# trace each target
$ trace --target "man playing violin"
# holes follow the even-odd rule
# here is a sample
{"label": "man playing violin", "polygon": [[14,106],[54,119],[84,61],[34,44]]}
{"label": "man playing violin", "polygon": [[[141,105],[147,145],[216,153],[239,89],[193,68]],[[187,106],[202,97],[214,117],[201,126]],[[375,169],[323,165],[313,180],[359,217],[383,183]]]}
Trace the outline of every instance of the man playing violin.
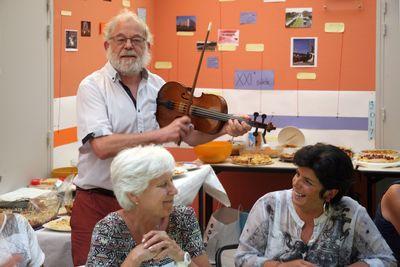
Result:
{"label": "man playing violin", "polygon": [[77,193],[72,212],[71,224],[72,228],[72,250],[74,265],[85,265],[93,228],[95,224],[109,213],[120,209],[112,190],[110,175],[110,164],[117,153],[126,148],[153,143],[158,144],[183,141],[192,146],[210,141],[225,134],[233,136],[243,135],[252,128],[246,123],[235,120],[229,120],[218,134],[212,135],[194,130],[189,117],[185,116],[177,118],[167,126],[160,128],[155,115],[157,106],[157,95],[159,90],[165,82],[162,78],[146,69],[151,59],[149,48],[153,38],[147,25],[131,12],[126,10],[111,19],[106,26],[104,34],[105,40],[104,45],[108,62],[100,69],[89,75],[80,83],[77,95],[77,115],[78,135],[80,144],[79,151],[78,176],[74,179],[74,183],[77,187]]}

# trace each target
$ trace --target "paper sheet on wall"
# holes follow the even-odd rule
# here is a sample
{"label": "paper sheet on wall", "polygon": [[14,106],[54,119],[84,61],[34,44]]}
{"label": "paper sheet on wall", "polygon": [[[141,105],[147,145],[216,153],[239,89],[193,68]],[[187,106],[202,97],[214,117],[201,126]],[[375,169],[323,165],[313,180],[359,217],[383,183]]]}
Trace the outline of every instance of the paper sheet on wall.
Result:
{"label": "paper sheet on wall", "polygon": [[171,69],[172,67],[172,62],[164,61],[158,61],[156,62],[155,63],[155,69]]}
{"label": "paper sheet on wall", "polygon": [[130,0],[122,0],[122,6],[128,8],[131,6]]}
{"label": "paper sheet on wall", "polygon": [[376,101],[372,100],[370,102],[369,100],[368,115],[368,138],[369,140],[373,140],[375,135],[375,102]]}
{"label": "paper sheet on wall", "polygon": [[332,33],[340,33],[344,32],[345,28],[345,24],[343,23],[325,23],[325,32]]}
{"label": "paper sheet on wall", "polygon": [[248,52],[263,52],[264,50],[264,44],[246,44],[245,49]]}
{"label": "paper sheet on wall", "polygon": [[301,73],[297,73],[297,79],[300,80],[315,80],[316,78],[316,73],[300,72]]}
{"label": "paper sheet on wall", "polygon": [[207,68],[209,68],[218,69],[219,65],[218,58],[216,57],[208,57],[207,60]]}
{"label": "paper sheet on wall", "polygon": [[256,12],[240,12],[240,23],[241,25],[246,24],[255,24],[256,22],[257,16]]}
{"label": "paper sheet on wall", "polygon": [[146,22],[146,15],[147,13],[146,8],[137,8],[137,14],[138,16],[142,21]]}
{"label": "paper sheet on wall", "polygon": [[270,90],[274,88],[274,71],[270,70],[235,70],[235,89],[247,89],[266,90]]}

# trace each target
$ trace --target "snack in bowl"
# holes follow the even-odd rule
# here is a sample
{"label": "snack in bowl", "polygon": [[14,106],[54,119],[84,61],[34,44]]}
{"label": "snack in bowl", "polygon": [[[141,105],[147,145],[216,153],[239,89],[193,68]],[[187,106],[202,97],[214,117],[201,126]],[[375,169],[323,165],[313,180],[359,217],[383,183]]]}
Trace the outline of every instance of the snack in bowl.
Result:
{"label": "snack in bowl", "polygon": [[240,165],[268,165],[273,163],[272,159],[268,155],[262,154],[244,154],[246,155],[234,156],[232,158],[232,163]]}
{"label": "snack in bowl", "polygon": [[71,231],[70,220],[70,216],[65,216],[60,218],[49,222],[43,225],[44,228],[57,231],[62,231],[67,232]]}

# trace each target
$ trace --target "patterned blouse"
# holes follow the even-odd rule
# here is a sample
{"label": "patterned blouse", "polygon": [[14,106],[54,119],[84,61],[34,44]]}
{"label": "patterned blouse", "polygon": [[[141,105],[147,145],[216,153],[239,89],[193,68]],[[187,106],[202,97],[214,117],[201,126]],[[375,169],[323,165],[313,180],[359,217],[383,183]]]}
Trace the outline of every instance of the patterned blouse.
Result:
{"label": "patterned blouse", "polygon": [[[131,235],[127,226],[123,219],[116,211],[108,215],[97,223],[93,231],[91,245],[86,266],[120,266],[130,252],[136,245],[135,241]],[[199,256],[204,253],[204,248],[201,236],[200,228],[193,209],[185,206],[175,206],[169,218],[169,224],[166,232],[183,250],[188,252],[192,258]],[[151,261],[143,262],[140,266],[174,266],[174,261],[170,258],[165,258],[159,262]]]}
{"label": "patterned blouse", "polygon": [[314,227],[312,235],[307,245],[302,241],[301,234],[304,223],[297,214],[292,203],[292,190],[284,190],[266,194],[257,201],[250,212],[247,222],[241,235],[235,261],[236,266],[262,266],[266,260],[289,261],[297,259],[303,259],[319,266],[345,266],[361,260],[371,266],[396,266],[395,260],[390,249],[364,208],[355,201],[348,197],[344,197],[334,206],[314,220]]}

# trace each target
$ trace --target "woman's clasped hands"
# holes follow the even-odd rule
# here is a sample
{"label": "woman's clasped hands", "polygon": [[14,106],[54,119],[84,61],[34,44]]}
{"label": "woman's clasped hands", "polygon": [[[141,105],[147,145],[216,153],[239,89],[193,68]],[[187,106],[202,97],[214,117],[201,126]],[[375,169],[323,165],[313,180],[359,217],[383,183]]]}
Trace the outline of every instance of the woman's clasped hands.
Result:
{"label": "woman's clasped hands", "polygon": [[139,266],[142,262],[151,260],[158,261],[167,257],[171,258],[176,262],[183,261],[184,252],[176,242],[168,236],[168,234],[164,231],[152,230],[143,236],[142,243],[136,246],[130,253],[122,266]]}

